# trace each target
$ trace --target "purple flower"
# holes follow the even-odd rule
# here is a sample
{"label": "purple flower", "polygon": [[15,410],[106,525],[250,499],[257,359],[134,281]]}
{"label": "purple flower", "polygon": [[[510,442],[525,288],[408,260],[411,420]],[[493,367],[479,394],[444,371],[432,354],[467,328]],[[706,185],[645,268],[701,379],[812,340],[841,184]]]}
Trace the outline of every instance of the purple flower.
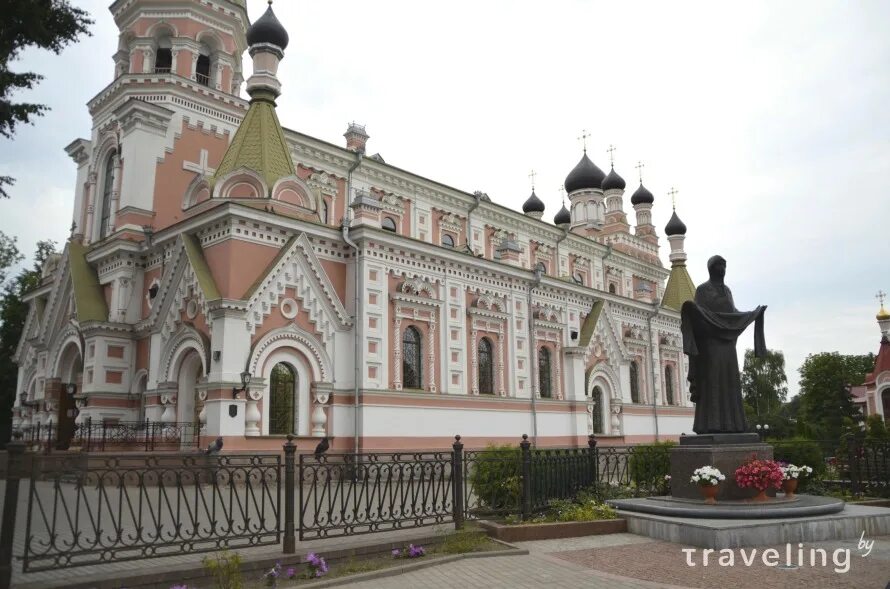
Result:
{"label": "purple flower", "polygon": [[174,585],[169,589],[188,589],[188,586],[186,585]]}
{"label": "purple flower", "polygon": [[401,550],[397,548],[392,550],[392,556],[395,558],[399,558],[401,555]]}
{"label": "purple flower", "polygon": [[288,579],[292,579],[296,575],[296,571],[294,567],[289,567],[286,572]]}

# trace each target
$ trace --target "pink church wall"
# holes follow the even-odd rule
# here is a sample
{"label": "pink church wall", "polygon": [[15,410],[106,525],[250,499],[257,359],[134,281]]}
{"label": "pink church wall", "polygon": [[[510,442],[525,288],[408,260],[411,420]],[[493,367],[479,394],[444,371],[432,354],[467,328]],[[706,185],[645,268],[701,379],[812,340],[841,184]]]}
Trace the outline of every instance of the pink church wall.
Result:
{"label": "pink church wall", "polygon": [[345,304],[347,283],[347,268],[346,264],[329,260],[320,260],[320,263],[333,286],[337,296],[339,297],[341,303]]}
{"label": "pink church wall", "polygon": [[[298,308],[298,312],[295,318],[288,319],[282,315],[279,306],[275,306],[270,314],[264,318],[263,322],[251,339],[251,345],[253,345],[271,331],[285,327],[293,323],[298,327],[320,338],[320,333],[310,319],[309,312],[303,308],[302,301],[297,298],[293,288],[287,288],[281,298],[291,297],[296,300]],[[310,364],[315,363],[314,359],[311,360],[307,359]]]}
{"label": "pink church wall", "polygon": [[260,275],[264,275],[269,265],[278,252],[278,248],[237,240],[229,240],[211,245],[204,250],[205,258],[212,273],[222,297],[240,299],[245,296],[247,290],[256,280]]}
{"label": "pink church wall", "polygon": [[185,217],[182,207],[184,195],[189,185],[195,177],[195,173],[183,169],[184,162],[198,162],[201,150],[205,148],[208,152],[208,167],[217,168],[228,146],[228,137],[206,132],[183,125],[180,137],[175,141],[172,153],[167,154],[163,161],[157,165],[154,196],[155,222],[155,232],[177,222]]}

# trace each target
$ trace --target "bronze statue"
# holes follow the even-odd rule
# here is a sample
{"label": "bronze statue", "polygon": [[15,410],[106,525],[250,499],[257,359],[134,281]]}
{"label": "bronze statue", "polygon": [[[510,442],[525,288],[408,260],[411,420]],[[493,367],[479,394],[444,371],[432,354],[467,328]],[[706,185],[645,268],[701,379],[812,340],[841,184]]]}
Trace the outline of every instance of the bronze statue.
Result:
{"label": "bronze statue", "polygon": [[765,306],[759,306],[751,312],[741,312],[735,307],[730,289],[724,283],[726,260],[719,255],[709,258],[707,265],[710,279],[697,287],[694,300],[683,304],[681,315],[684,352],[689,358],[688,380],[690,384],[691,401],[696,404],[694,430],[698,434],[739,433],[748,431],[744,410],[736,348],[736,341],[749,324],[755,323],[755,356],[762,357],[766,354],[763,325]]}

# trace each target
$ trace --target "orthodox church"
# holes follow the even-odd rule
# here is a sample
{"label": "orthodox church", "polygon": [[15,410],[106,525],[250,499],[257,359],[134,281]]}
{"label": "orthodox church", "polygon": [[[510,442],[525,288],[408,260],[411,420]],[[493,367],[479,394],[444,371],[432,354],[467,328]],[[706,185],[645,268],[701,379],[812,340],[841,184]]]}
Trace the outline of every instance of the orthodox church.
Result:
{"label": "orthodox church", "polygon": [[859,386],[852,387],[851,394],[854,404],[859,407],[864,416],[879,415],[890,426],[890,313],[884,308],[884,301],[885,293],[880,292],[878,296],[881,302],[881,307],[876,317],[881,335],[880,343],[873,370],[865,376],[864,383]]}
{"label": "orthodox church", "polygon": [[[109,6],[120,32],[112,81],[87,103],[93,124],[89,138],[74,139],[66,149],[77,169],[70,240],[44,267],[42,284],[26,297],[31,310],[15,357],[19,367],[14,428],[53,424],[62,448],[80,424],[182,424],[183,445],[224,437],[226,450],[280,450],[283,435],[295,433],[301,451],[315,446],[311,438],[330,437],[334,450],[443,449],[460,433],[468,447],[516,440],[525,432],[540,446],[586,445],[589,433],[608,445],[671,439],[691,430],[693,410],[688,397],[678,309],[695,294],[683,251],[686,228],[675,212],[665,229],[670,269],[661,263],[659,237],[651,216],[656,197],[640,183],[630,196],[634,225],[625,210],[625,182],[613,167],[605,174],[585,151],[564,180],[571,209],[564,207],[550,221],[534,189],[520,212],[495,203],[483,192],[468,193],[401,169],[366,151],[369,135],[363,125],[349,124],[340,146],[281,126],[276,110],[283,88],[276,74],[290,38],[271,7],[251,25],[244,0],[117,0]],[[246,51],[253,64],[242,99],[242,56]]]}

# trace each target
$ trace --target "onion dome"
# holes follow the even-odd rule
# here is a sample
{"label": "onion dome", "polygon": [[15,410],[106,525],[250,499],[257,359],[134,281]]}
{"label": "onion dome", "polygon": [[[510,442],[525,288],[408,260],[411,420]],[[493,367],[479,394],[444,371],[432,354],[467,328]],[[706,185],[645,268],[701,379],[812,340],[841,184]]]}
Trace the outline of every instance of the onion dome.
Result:
{"label": "onion dome", "polygon": [[566,225],[571,223],[571,215],[569,211],[563,203],[562,207],[556,215],[555,214],[554,221],[555,225],[559,226]]}
{"label": "onion dome", "polygon": [[589,158],[585,151],[583,156],[579,162],[568,175],[564,182],[564,186],[567,193],[571,193],[577,190],[586,189],[601,189],[605,175]]}
{"label": "onion dome", "polygon": [[641,184],[640,185],[637,190],[632,194],[631,199],[631,205],[646,204],[650,204],[654,203],[654,197],[650,191]]}
{"label": "onion dome", "polygon": [[675,210],[674,211],[669,221],[665,227],[665,233],[667,236],[680,235],[685,235],[687,228],[685,224],[679,218]]}
{"label": "onion dome", "polygon": [[545,203],[538,198],[533,189],[531,194],[528,199],[524,203],[522,208],[524,213],[529,213],[534,212],[543,213],[545,209]]}
{"label": "onion dome", "polygon": [[246,38],[249,46],[266,43],[274,45],[283,50],[287,47],[289,41],[289,37],[287,32],[275,15],[270,2],[269,6],[263,15],[249,27],[246,33]]}
{"label": "onion dome", "polygon": [[615,189],[624,190],[626,186],[625,180],[615,172],[614,167],[613,167],[603,181],[601,187],[603,191]]}
{"label": "onion dome", "polygon": [[876,317],[877,321],[882,321],[890,319],[890,312],[886,311],[882,303],[881,308]]}

